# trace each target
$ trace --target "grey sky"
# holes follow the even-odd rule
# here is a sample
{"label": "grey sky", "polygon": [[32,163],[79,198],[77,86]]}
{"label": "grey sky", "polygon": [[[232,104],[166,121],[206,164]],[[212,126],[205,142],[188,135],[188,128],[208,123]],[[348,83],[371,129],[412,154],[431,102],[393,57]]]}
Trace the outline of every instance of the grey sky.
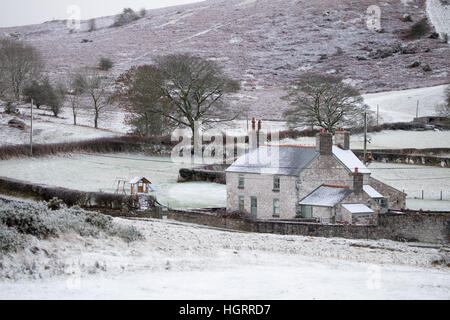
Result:
{"label": "grey sky", "polygon": [[16,26],[40,23],[54,19],[65,19],[70,16],[67,10],[71,5],[76,5],[80,7],[81,11],[81,19],[83,20],[91,18],[116,14],[126,7],[130,7],[136,10],[143,8],[149,9],[169,6],[190,3],[200,1],[198,0],[0,0],[0,27]]}

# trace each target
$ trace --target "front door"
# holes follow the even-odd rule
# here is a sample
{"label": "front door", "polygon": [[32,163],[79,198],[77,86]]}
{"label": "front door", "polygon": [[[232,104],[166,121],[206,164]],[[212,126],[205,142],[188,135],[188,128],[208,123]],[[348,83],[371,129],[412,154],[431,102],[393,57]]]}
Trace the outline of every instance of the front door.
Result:
{"label": "front door", "polygon": [[256,218],[257,216],[257,198],[255,197],[251,197],[251,213],[252,217]]}

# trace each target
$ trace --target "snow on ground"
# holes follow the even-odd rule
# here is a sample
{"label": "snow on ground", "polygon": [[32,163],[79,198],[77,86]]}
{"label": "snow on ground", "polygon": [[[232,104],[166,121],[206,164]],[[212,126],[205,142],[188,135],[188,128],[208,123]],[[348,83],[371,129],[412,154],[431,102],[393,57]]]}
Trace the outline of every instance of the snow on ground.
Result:
{"label": "snow on ground", "polygon": [[449,85],[441,85],[439,86],[414,89],[367,94],[363,95],[365,103],[369,105],[372,111],[377,112],[377,104],[379,107],[379,114],[381,119],[380,123],[389,122],[404,122],[412,121],[415,116],[416,118],[417,101],[419,101],[419,116],[425,116],[436,115],[436,108],[445,101],[445,88]]}
{"label": "snow on ground", "polygon": [[58,239],[37,241],[34,245],[40,249],[35,255],[28,250],[5,256],[2,262],[4,270],[23,270],[27,266],[34,266],[28,273],[11,273],[13,280],[0,279],[0,299],[223,299],[450,299],[450,270],[444,267],[432,267],[431,262],[443,256],[439,249],[414,247],[404,243],[389,241],[348,240],[344,239],[229,232],[170,221],[144,220],[127,220],[115,218],[116,223],[134,226],[145,235],[146,239],[128,244],[117,238],[83,238],[70,233]]}
{"label": "snow on ground", "polygon": [[[115,192],[114,182],[116,178],[125,178],[129,180],[136,176],[144,176],[150,179],[156,191],[154,194],[160,202],[171,207],[178,208],[224,207],[226,203],[226,186],[214,183],[200,182],[177,183],[179,168],[190,166],[186,164],[179,164],[172,162],[170,158],[160,157],[151,157],[134,154],[113,154],[107,155],[70,154],[72,155],[54,157],[13,159],[0,162],[0,175],[21,180],[87,191],[94,191]],[[450,211],[450,168],[444,168],[401,164],[371,163],[369,167],[374,177],[400,190],[404,190],[408,194],[407,207],[412,209],[439,210]],[[420,198],[423,190],[425,201],[419,200],[410,201],[410,199]],[[440,199],[442,189],[444,201],[428,201]]]}
{"label": "snow on ground", "polygon": [[450,4],[444,5],[441,0],[426,0],[426,8],[427,14],[437,33],[439,33],[442,38],[444,34],[450,35]]}
{"label": "snow on ground", "polygon": [[[371,171],[373,177],[382,181],[394,187],[407,193],[406,207],[409,209],[420,209],[429,210],[450,211],[450,168],[444,168],[424,166],[373,162],[368,166]],[[442,190],[443,201],[439,201]],[[422,200],[422,190],[424,193],[424,200]]]}
{"label": "snow on ground", "polygon": [[[415,131],[393,130],[388,130],[380,132],[372,132],[368,133],[368,149],[391,149],[414,148],[420,149],[427,148],[450,148],[450,131]],[[315,145],[315,137],[301,137],[294,139],[284,139],[280,141],[284,144]],[[363,134],[357,134],[350,137],[350,145],[352,149],[363,149],[363,143],[364,139]]]}
{"label": "snow on ground", "polygon": [[31,159],[27,158],[2,161],[0,165],[0,176],[5,176],[31,182],[57,186],[86,191],[94,191],[115,192],[115,178],[125,178],[129,180],[137,176],[145,176],[151,181],[158,201],[173,208],[225,207],[226,201],[226,186],[221,184],[201,182],[176,183],[179,169],[189,165],[173,163],[170,158],[158,157],[151,157],[133,154],[95,155],[87,155],[73,154],[68,156],[39,158]]}
{"label": "snow on ground", "polygon": [[[77,117],[77,126],[73,126],[73,120],[71,108],[64,107],[58,117],[54,117],[50,111],[42,108],[33,110],[33,139],[34,143],[53,143],[68,142],[123,135],[131,129],[124,124],[124,113],[119,110],[109,110],[100,116],[99,129],[93,128],[93,116],[90,109],[80,108]],[[18,108],[20,115],[9,115],[4,113],[0,113],[0,145],[13,144],[25,144],[29,143],[30,135],[30,110],[29,106],[21,106]],[[7,122],[16,116],[28,126],[24,130],[9,127]]]}

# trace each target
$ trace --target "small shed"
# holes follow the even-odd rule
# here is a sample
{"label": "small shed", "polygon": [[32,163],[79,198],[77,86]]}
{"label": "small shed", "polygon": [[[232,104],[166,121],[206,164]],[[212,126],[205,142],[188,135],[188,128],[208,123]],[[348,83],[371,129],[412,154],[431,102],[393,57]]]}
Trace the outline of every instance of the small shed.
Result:
{"label": "small shed", "polygon": [[130,190],[131,195],[141,193],[149,193],[150,187],[151,182],[146,178],[144,177],[135,177],[129,181],[130,187],[131,192]]}

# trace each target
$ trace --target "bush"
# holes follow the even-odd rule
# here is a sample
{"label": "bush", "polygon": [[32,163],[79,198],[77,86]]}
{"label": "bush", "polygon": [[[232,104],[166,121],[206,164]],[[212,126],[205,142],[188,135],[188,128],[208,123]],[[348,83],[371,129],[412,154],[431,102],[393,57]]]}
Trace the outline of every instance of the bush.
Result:
{"label": "bush", "polygon": [[54,228],[48,226],[41,218],[36,210],[22,210],[25,208],[19,204],[18,206],[13,207],[9,206],[0,211],[0,222],[10,228],[14,228],[18,232],[22,234],[27,234],[35,236],[40,239],[45,239],[51,236],[56,236],[58,231]]}
{"label": "bush", "polygon": [[12,101],[7,101],[4,107],[4,109],[5,113],[9,114],[13,113],[16,113],[17,111],[16,105],[11,102]]}
{"label": "bush", "polygon": [[116,27],[123,26],[132,22],[140,19],[140,17],[139,15],[135,13],[135,11],[130,8],[125,8],[122,13],[117,16],[113,25],[113,27]]}
{"label": "bush", "polygon": [[24,241],[22,236],[14,229],[8,227],[2,223],[0,223],[0,254],[5,253],[11,251],[15,251],[19,248],[23,247],[23,245]]}
{"label": "bush", "polygon": [[108,58],[101,57],[99,64],[99,69],[105,71],[106,71],[110,70],[113,66],[113,62]]}
{"label": "bush", "polygon": [[90,236],[97,237],[103,234],[120,237],[127,242],[143,239],[143,235],[135,228],[131,226],[123,226],[114,223],[111,217],[96,212],[92,212],[83,210],[78,207],[68,208],[64,206],[57,210],[51,210],[48,203],[25,203],[12,201],[8,202],[0,199],[0,251],[9,251],[19,247],[24,241],[23,234],[31,235],[41,239],[45,239],[49,237],[58,237],[60,234],[73,231],[84,237]]}
{"label": "bush", "polygon": [[424,18],[419,21],[413,24],[409,30],[409,34],[411,38],[416,39],[420,38],[426,35],[430,32],[431,28],[428,22],[427,18]]}

